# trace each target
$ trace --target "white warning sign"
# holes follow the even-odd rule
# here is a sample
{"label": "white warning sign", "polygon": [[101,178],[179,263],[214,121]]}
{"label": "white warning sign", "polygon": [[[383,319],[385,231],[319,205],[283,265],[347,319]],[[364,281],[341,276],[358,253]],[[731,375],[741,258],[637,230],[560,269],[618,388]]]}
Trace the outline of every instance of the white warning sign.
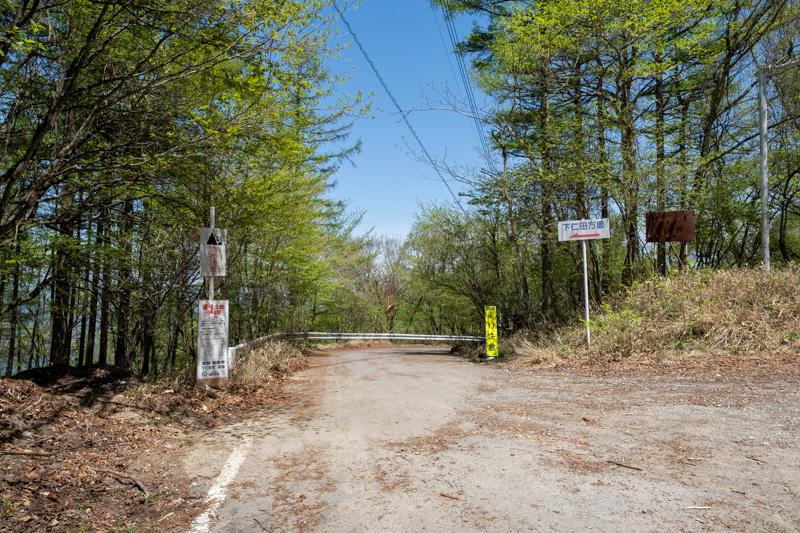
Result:
{"label": "white warning sign", "polygon": [[200,252],[201,276],[207,277],[214,276],[219,277],[226,276],[226,238],[227,230],[218,228],[200,228]]}
{"label": "white warning sign", "polygon": [[228,310],[229,300],[201,300],[199,304],[198,325],[198,340],[197,379],[199,383],[205,380],[228,380],[228,369],[227,364],[229,315]]}

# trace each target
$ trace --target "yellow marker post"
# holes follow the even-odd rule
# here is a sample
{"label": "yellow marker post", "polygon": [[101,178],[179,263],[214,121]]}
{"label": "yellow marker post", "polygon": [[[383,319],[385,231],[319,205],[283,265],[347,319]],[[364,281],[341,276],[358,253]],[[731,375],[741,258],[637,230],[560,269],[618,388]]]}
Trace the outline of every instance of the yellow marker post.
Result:
{"label": "yellow marker post", "polygon": [[499,353],[498,348],[497,319],[497,312],[495,306],[485,306],[486,328],[486,354],[487,358],[497,358]]}

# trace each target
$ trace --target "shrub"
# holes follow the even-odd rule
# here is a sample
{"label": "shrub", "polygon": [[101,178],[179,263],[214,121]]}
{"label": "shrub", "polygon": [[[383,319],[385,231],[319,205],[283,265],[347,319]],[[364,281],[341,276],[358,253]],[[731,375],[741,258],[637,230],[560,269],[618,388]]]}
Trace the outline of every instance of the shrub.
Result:
{"label": "shrub", "polygon": [[235,384],[248,387],[260,384],[268,373],[284,366],[293,357],[300,355],[300,351],[296,345],[285,341],[266,340],[254,344],[238,352],[237,357],[229,372],[229,381]]}
{"label": "shrub", "polygon": [[567,327],[540,340],[518,339],[514,341],[514,351],[524,359],[534,362],[552,361],[564,352],[574,357],[600,362],[618,360],[635,355],[666,357],[699,351],[712,356],[750,354],[796,347],[800,325],[800,277],[794,264],[784,269],[765,270],[744,268],[714,271],[690,271],[641,283],[610,300],[599,309],[591,322],[592,346],[586,346],[584,325]]}

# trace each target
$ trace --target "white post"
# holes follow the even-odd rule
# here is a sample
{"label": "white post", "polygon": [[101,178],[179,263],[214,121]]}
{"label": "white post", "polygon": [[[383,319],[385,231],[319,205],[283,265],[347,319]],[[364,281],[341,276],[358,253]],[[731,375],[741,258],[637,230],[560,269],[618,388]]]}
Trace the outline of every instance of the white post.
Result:
{"label": "white post", "polygon": [[[215,224],[215,208],[211,206],[210,211],[210,227],[212,235],[214,230]],[[209,300],[214,300],[214,276],[212,275],[209,280]]]}
{"label": "white post", "polygon": [[588,279],[587,254],[586,245],[586,240],[582,240],[583,256],[584,287],[585,309],[586,329],[587,341],[587,345],[591,345],[589,321],[590,319],[589,312],[589,302]]}
{"label": "white post", "polygon": [[768,157],[767,126],[768,122],[766,94],[766,78],[768,66],[763,66],[758,69],[758,86],[759,120],[760,160],[761,215],[762,247],[762,261],[766,270],[770,271],[770,255],[769,214],[768,210],[769,194],[768,171]]}
{"label": "white post", "polygon": [[767,76],[771,76],[789,68],[800,66],[800,59],[779,65],[764,65],[758,68],[759,133],[760,149],[760,177],[762,209],[761,213],[762,241],[762,255],[764,266],[767,272],[770,268],[769,233],[769,214],[768,210],[769,194],[768,171],[768,144],[767,140],[768,122],[768,115],[766,95],[766,88]]}

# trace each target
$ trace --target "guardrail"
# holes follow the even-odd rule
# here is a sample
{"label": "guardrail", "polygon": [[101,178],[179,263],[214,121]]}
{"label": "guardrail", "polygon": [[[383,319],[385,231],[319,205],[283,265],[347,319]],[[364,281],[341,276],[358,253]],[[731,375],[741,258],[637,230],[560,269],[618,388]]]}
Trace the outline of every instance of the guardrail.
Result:
{"label": "guardrail", "polygon": [[452,335],[432,335],[377,333],[378,334],[347,333],[301,332],[293,333],[278,333],[264,336],[228,349],[228,358],[229,366],[235,362],[237,351],[248,347],[260,341],[273,340],[351,340],[392,341],[439,342],[484,342],[484,337],[478,336]]}

